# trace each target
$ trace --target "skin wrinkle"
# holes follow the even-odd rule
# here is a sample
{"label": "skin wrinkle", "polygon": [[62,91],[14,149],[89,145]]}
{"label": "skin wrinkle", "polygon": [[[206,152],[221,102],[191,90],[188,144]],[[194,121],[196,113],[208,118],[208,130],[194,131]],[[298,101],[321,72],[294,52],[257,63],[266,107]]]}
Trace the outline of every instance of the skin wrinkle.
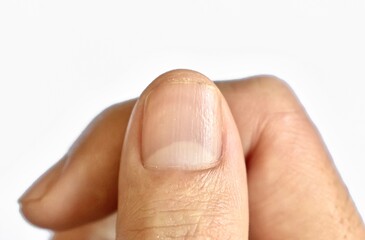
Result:
{"label": "skin wrinkle", "polygon": [[[169,224],[157,225],[146,225],[142,228],[130,228],[126,231],[146,231],[161,228],[176,228],[181,229],[178,231],[184,231],[182,228],[190,226],[187,231],[191,232],[191,228],[197,231],[203,226],[207,228],[226,226],[235,222],[231,219],[228,220],[229,216],[228,212],[226,212],[227,207],[221,203],[229,200],[226,198],[230,195],[224,190],[217,190],[221,185],[217,184],[218,180],[214,182],[211,181],[209,176],[214,170],[210,171],[207,171],[188,184],[194,188],[185,187],[185,182],[171,186],[169,188],[168,192],[177,192],[173,189],[191,189],[187,192],[183,192],[177,195],[173,195],[172,198],[165,199],[165,198],[153,200],[148,208],[140,208],[136,209],[136,213],[139,216],[133,220],[136,224],[131,225],[141,225],[136,222],[150,222],[149,219],[158,218],[164,218],[163,216],[157,217],[161,214],[169,214],[172,220],[177,216],[190,216],[191,220],[188,219],[181,221],[177,219],[173,220]],[[162,211],[154,207],[155,206],[165,205],[165,202],[180,202],[177,204],[171,204],[171,206],[179,206],[178,210],[174,207]],[[199,219],[194,219],[195,215]],[[190,222],[193,218],[194,222]],[[181,223],[185,221],[185,225]],[[226,220],[222,220],[223,217]]]}
{"label": "skin wrinkle", "polygon": [[[197,209],[181,209],[169,211],[160,211],[152,210],[153,214],[145,215],[141,213],[142,216],[134,220],[140,222],[140,221],[148,223],[149,219],[153,219],[159,216],[163,217],[163,218],[167,215],[172,218],[175,218],[177,216],[188,216],[190,218],[182,221],[177,219],[168,221],[171,223],[165,223],[162,225],[146,225],[144,224],[143,228],[129,228],[128,231],[143,231],[151,229],[168,228],[180,229],[187,226],[191,229],[191,227],[195,228],[199,225],[210,226],[204,221],[207,220],[217,218],[221,218],[222,216],[220,212],[215,214],[206,214],[208,212],[199,208]],[[196,217],[199,217],[193,221],[189,219],[193,219]]]}
{"label": "skin wrinkle", "polygon": [[[199,211],[200,212],[206,212],[216,211],[220,214],[224,213],[224,215],[228,214],[221,211],[217,211],[217,209],[226,209],[226,206],[222,207],[221,204],[222,200],[227,198],[228,194],[223,191],[219,190],[211,190],[215,193],[213,194],[209,192],[205,192],[205,186],[201,187],[197,186],[198,191],[192,190],[189,192],[198,192],[199,195],[182,194],[171,199],[167,199],[155,200],[150,204],[155,205],[161,205],[165,202],[181,202],[175,205],[185,204],[178,209],[160,210],[152,207],[150,208],[139,208],[136,213],[140,213],[144,217],[151,217],[161,213],[189,212]],[[199,205],[199,207],[194,208],[190,208],[190,204],[192,206]],[[201,208],[201,206],[206,206],[206,207],[210,206],[209,211],[208,208]],[[213,195],[216,200],[213,202]],[[201,183],[207,184],[203,180]],[[214,204],[211,203],[217,202]]]}

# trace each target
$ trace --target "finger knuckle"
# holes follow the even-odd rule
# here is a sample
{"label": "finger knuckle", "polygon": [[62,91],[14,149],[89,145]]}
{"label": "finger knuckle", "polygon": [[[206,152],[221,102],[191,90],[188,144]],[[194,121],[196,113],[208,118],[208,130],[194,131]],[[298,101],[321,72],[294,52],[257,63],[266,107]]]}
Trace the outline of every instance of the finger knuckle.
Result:
{"label": "finger knuckle", "polygon": [[293,98],[294,94],[293,90],[292,89],[287,82],[273,75],[262,75],[251,78],[252,85],[254,86],[254,90],[259,94],[269,97],[271,99],[288,99]]}

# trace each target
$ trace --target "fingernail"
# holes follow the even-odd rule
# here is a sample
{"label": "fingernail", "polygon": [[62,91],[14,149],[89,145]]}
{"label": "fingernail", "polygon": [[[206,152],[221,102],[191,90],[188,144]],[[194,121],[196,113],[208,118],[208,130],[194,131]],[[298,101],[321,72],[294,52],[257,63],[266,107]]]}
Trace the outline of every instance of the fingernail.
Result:
{"label": "fingernail", "polygon": [[165,169],[173,168],[187,170],[197,170],[206,169],[215,166],[220,159],[222,148],[222,131],[220,99],[219,93],[216,87],[207,80],[191,80],[187,81],[183,79],[181,81],[174,79],[174,81],[163,83],[151,91],[145,100],[142,131],[142,153],[143,163],[146,168]]}
{"label": "fingernail", "polygon": [[55,165],[40,177],[27,191],[19,198],[18,203],[21,204],[33,201],[37,201],[43,198],[43,197],[50,189],[55,183],[57,180],[60,174],[64,164],[65,158],[64,158]]}

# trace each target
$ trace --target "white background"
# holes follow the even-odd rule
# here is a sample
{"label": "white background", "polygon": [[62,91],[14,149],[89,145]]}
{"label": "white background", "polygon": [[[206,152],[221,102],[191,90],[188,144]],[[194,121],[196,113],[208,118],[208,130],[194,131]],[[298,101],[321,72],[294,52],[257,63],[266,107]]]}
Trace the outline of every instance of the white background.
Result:
{"label": "white background", "polygon": [[123,1],[65,0],[61,1],[41,0],[0,0],[0,129],[0,239],[47,239],[48,233],[37,229],[27,224],[18,213],[17,198],[37,177],[62,156],[72,142],[91,119],[104,108],[112,104],[138,95],[150,81],[165,71],[176,68],[189,68],[197,70],[214,79],[229,79],[264,73],[276,75],[284,79],[293,87],[321,132],[346,183],[361,213],[365,217],[365,160],[364,155],[365,141],[365,0],[257,0],[253,1],[243,0],[147,0]]}

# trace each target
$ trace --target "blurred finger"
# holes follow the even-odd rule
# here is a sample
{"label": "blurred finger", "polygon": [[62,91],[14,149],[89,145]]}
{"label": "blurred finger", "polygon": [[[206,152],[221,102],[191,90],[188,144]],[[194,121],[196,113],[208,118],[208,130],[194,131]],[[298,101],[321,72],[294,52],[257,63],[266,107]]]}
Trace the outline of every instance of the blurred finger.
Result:
{"label": "blurred finger", "polygon": [[115,240],[116,234],[115,235],[116,217],[116,213],[97,221],[89,223],[88,224],[71,229],[54,233],[51,240]]}
{"label": "blurred finger", "polygon": [[120,155],[126,127],[129,119],[130,113],[134,105],[135,101],[130,101],[115,105],[105,110],[95,118],[72,146],[64,158],[52,168],[43,175],[20,199],[22,213],[30,222],[41,227],[59,230],[71,228],[99,219],[115,211],[117,207],[118,172],[120,159]]}
{"label": "blurred finger", "polygon": [[354,204],[332,161],[330,156],[319,134],[300,103],[289,87],[284,82],[274,77],[265,76],[243,81],[234,81],[229,84],[225,83],[217,83],[224,94],[235,116],[246,157],[248,176],[250,219],[250,239],[266,240],[273,239],[365,239],[365,232],[363,224]]}

